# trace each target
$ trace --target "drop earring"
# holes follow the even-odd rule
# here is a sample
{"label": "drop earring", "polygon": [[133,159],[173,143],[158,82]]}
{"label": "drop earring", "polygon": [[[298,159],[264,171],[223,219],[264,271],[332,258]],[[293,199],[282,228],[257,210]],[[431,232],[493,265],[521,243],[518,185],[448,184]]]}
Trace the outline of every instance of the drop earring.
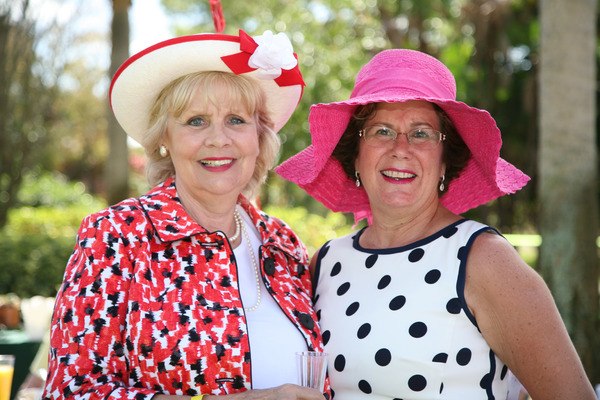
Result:
{"label": "drop earring", "polygon": [[358,171],[355,171],[355,181],[356,187],[360,187],[361,185],[360,179]]}
{"label": "drop earring", "polygon": [[165,145],[161,145],[159,149],[159,155],[160,153],[161,157],[166,158],[169,154],[169,152]]}
{"label": "drop earring", "polygon": [[444,182],[445,180],[445,174],[441,177],[441,181],[439,187],[440,192],[443,192],[445,188]]}

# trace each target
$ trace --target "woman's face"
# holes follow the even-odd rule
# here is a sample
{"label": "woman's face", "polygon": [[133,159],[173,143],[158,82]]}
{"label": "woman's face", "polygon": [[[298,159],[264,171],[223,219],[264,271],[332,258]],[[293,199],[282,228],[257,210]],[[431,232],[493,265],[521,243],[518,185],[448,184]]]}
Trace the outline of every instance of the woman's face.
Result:
{"label": "woman's face", "polygon": [[423,148],[408,142],[405,133],[417,128],[432,128],[439,131],[441,127],[438,116],[429,102],[423,101],[411,101],[402,103],[379,103],[373,116],[365,122],[365,128],[377,124],[393,129],[398,135],[395,141],[391,141],[381,148],[369,145],[361,138],[359,145],[359,153],[354,165],[370,200],[371,207],[374,213],[379,210],[385,213],[400,208],[420,212],[429,206],[437,208],[438,198],[437,190],[445,168],[442,159],[443,146],[441,142],[430,148]]}
{"label": "woman's face", "polygon": [[220,84],[213,95],[219,108],[201,95],[197,89],[189,106],[177,119],[170,114],[168,118],[165,144],[169,150],[176,174],[178,191],[184,191],[199,201],[206,197],[213,202],[216,196],[230,196],[234,201],[250,180],[253,174],[257,157],[259,153],[259,143],[257,123],[255,116],[249,113],[241,106],[237,106],[228,98],[226,87]]}

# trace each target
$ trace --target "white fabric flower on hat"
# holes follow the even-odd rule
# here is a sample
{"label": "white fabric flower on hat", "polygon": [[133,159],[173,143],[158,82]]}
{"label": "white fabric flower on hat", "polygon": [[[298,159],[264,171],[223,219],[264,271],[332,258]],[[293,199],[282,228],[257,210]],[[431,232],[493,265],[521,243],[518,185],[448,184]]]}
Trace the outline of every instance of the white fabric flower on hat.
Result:
{"label": "white fabric flower on hat", "polygon": [[283,69],[288,70],[292,69],[297,66],[297,61],[293,53],[293,47],[287,35],[281,32],[275,35],[270,31],[265,31],[263,35],[252,37],[258,46],[250,57],[248,65],[253,68],[257,68],[257,77],[261,79],[274,79],[280,76]]}

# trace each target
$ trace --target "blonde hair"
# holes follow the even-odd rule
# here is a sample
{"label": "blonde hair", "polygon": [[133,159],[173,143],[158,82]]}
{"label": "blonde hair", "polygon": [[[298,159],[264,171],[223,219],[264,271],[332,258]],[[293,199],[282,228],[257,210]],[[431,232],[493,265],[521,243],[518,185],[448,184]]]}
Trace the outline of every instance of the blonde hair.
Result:
{"label": "blonde hair", "polygon": [[226,72],[216,71],[204,71],[186,75],[176,79],[166,86],[157,97],[151,109],[148,129],[143,138],[142,143],[148,158],[146,173],[147,180],[152,187],[164,181],[176,173],[170,156],[162,157],[159,153],[159,147],[163,143],[169,114],[177,118],[189,107],[193,97],[198,90],[204,96],[203,100],[219,107],[224,106],[215,99],[214,92],[224,86],[227,90],[229,104],[244,107],[247,112],[256,118],[259,141],[259,151],[253,175],[243,192],[247,197],[252,198],[258,194],[261,185],[265,182],[268,172],[272,168],[280,148],[280,140],[273,128],[273,123],[266,109],[266,99],[263,91],[258,83],[254,79]]}

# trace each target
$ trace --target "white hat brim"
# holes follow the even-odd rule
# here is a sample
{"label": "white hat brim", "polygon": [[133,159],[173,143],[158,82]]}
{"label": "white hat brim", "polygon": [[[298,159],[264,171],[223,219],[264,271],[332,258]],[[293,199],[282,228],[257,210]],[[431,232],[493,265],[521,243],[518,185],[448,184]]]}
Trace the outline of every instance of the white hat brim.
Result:
{"label": "white hat brim", "polygon": [[[128,135],[140,143],[148,127],[151,107],[162,89],[175,79],[188,74],[201,71],[219,71],[232,72],[220,57],[236,54],[240,52],[240,37],[220,34],[197,34],[170,39],[156,44],[130,57],[117,71],[112,81],[109,94],[111,108],[117,120]],[[266,97],[267,109],[274,124],[274,131],[279,131],[289,119],[299,102],[303,91],[302,85],[280,86],[272,79],[263,79],[256,77],[256,70],[244,74],[257,80],[262,87]]]}

